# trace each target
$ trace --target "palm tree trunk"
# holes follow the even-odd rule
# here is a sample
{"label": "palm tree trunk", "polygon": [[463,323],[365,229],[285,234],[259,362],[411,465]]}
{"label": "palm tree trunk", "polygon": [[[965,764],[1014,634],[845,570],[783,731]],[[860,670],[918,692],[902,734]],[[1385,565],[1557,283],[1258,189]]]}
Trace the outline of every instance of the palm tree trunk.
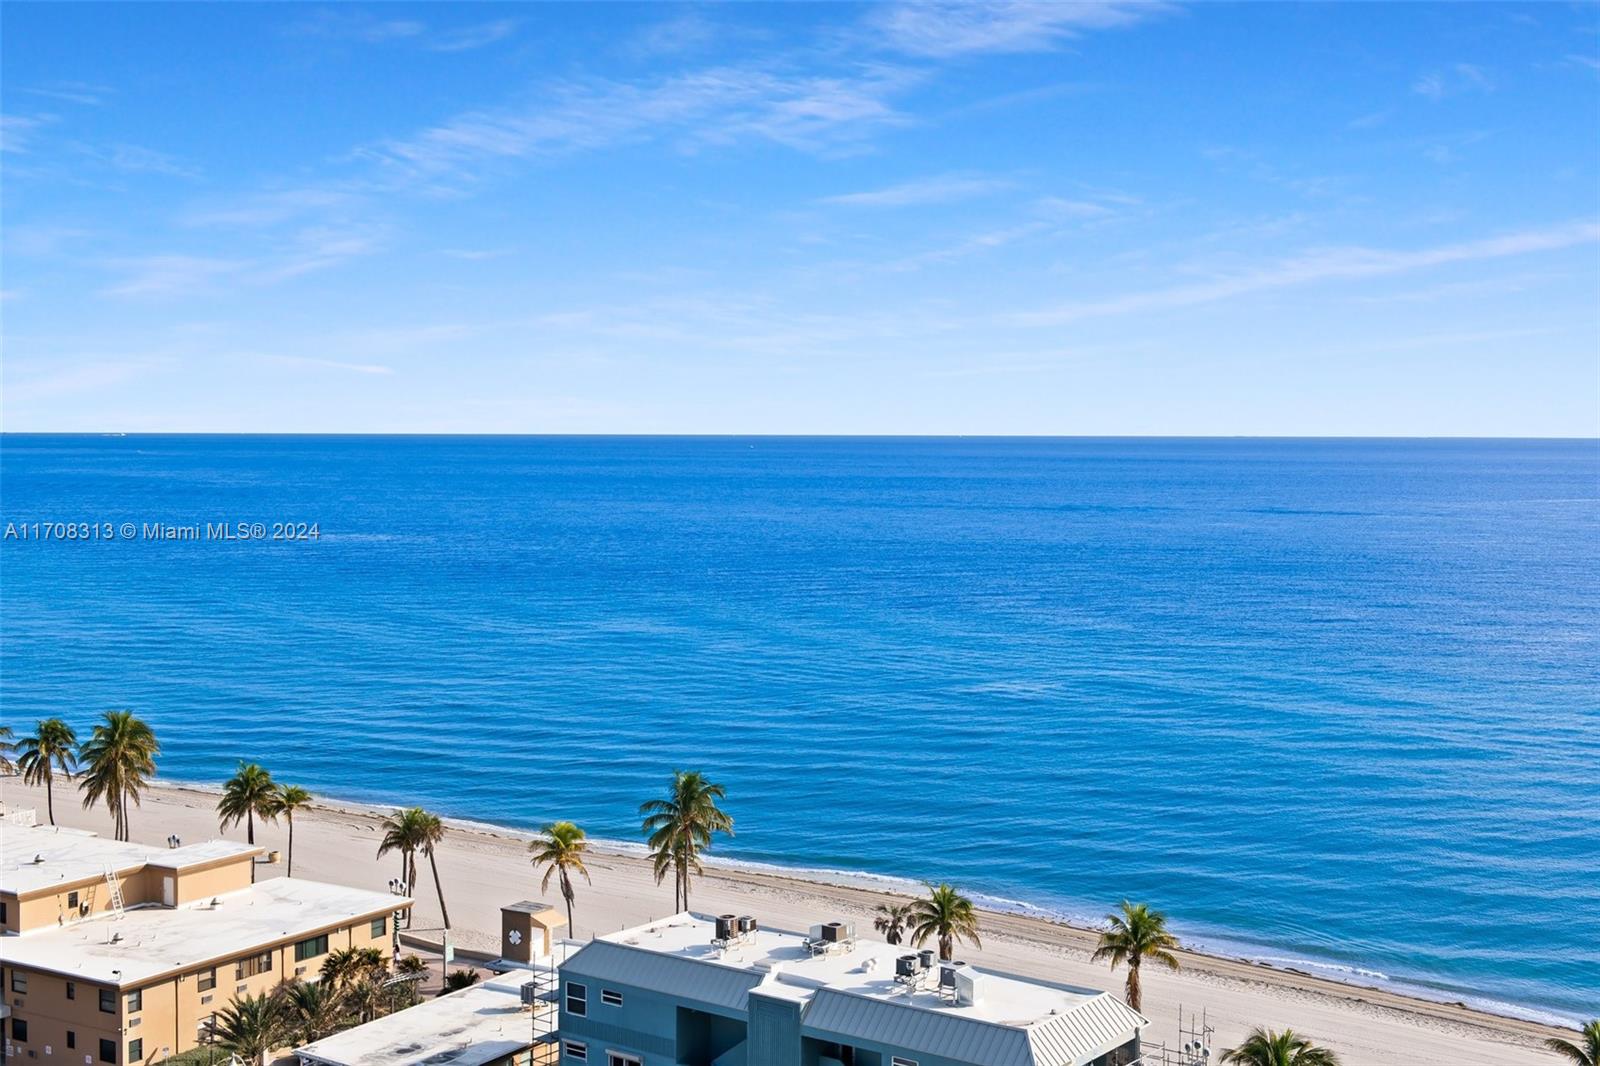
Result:
{"label": "palm tree trunk", "polygon": [[285,816],[288,824],[288,841],[287,854],[286,877],[292,877],[293,839],[294,835],[292,813],[286,812]]}
{"label": "palm tree trunk", "polygon": [[47,799],[47,809],[49,822],[53,826],[56,824],[54,820],[53,809],[53,776],[47,775],[45,779],[46,783]]}
{"label": "palm tree trunk", "polygon": [[253,816],[253,810],[247,810],[247,843],[254,847]]}
{"label": "palm tree trunk", "polygon": [[1129,974],[1126,985],[1126,998],[1128,1006],[1136,1011],[1141,1010],[1142,1002],[1139,959],[1137,955],[1131,955],[1129,961]]}
{"label": "palm tree trunk", "polygon": [[[441,909],[441,913],[445,930],[450,930],[450,921],[446,907],[437,868],[435,853],[431,847],[426,851],[430,862],[430,867],[435,884]],[[570,915],[569,917],[569,929],[570,927]]]}

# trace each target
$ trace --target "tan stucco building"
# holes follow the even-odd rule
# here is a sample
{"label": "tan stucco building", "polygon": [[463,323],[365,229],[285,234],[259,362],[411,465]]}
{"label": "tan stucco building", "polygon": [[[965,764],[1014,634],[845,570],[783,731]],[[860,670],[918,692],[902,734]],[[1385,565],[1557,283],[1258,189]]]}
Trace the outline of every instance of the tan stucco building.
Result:
{"label": "tan stucco building", "polygon": [[392,957],[394,912],[410,907],[410,901],[385,893],[281,877],[252,884],[252,868],[262,849],[220,840],[163,850],[63,829],[0,824],[0,981],[6,1060],[90,1066],[151,1063],[196,1046],[214,1014],[238,995],[263,993],[295,978],[315,979],[326,953],[343,947],[373,947]]}

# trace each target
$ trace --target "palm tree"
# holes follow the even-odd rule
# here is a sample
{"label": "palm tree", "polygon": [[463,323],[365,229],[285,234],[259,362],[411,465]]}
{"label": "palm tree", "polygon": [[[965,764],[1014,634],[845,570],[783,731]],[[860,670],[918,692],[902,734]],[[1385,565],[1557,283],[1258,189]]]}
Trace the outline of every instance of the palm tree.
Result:
{"label": "palm tree", "polygon": [[436,846],[442,839],[444,832],[444,825],[439,816],[424,811],[421,824],[420,847],[429,860],[432,877],[434,881],[440,905],[443,925],[447,932],[450,928],[450,920],[446,906],[436,862]]}
{"label": "palm tree", "polygon": [[[417,876],[415,857],[422,845],[426,827],[427,813],[420,806],[398,811],[385,818],[381,826],[384,832],[377,853],[379,858],[392,851],[398,851],[402,857],[402,880],[405,884],[407,896],[413,895]],[[408,910],[406,921],[409,928],[411,918]]]}
{"label": "palm tree", "polygon": [[1580,1032],[1582,1043],[1578,1045],[1564,1039],[1552,1038],[1547,1040],[1546,1045],[1550,1050],[1569,1059],[1576,1066],[1600,1066],[1600,1018],[1587,1023]]}
{"label": "palm tree", "polygon": [[420,986],[428,973],[428,965],[422,958],[413,953],[394,960],[394,971],[396,975],[408,978],[403,984],[408,1002],[408,1006],[415,1005],[419,997]]}
{"label": "palm tree", "polygon": [[313,795],[302,786],[280,785],[273,803],[273,815],[282,815],[287,823],[288,835],[286,876],[292,877],[294,818],[296,812],[312,808]]}
{"label": "palm tree", "polygon": [[290,1035],[288,1018],[281,999],[266,993],[260,995],[237,997],[217,1014],[215,1022],[216,1041],[228,1051],[264,1066],[271,1051],[281,1046]]}
{"label": "palm tree", "polygon": [[160,745],[149,725],[126,710],[105,712],[102,723],[94,726],[90,739],[81,746],[78,758],[84,769],[80,776],[80,788],[83,792],[85,809],[103,800],[113,817],[115,840],[129,840],[128,804],[139,805],[141,791],[155,772],[155,757],[160,751]]}
{"label": "palm tree", "polygon": [[474,970],[457,969],[450,972],[445,979],[441,995],[476,985],[480,979],[480,974]]}
{"label": "palm tree", "polygon": [[1180,947],[1178,938],[1166,930],[1165,914],[1150,909],[1146,904],[1134,905],[1125,900],[1120,905],[1120,912],[1108,915],[1109,928],[1102,934],[1091,961],[1109,959],[1112,970],[1125,961],[1130,969],[1126,984],[1126,1003],[1137,1012],[1141,1008],[1140,966],[1147,958],[1176,971],[1180,963],[1172,953]]}
{"label": "palm tree", "polygon": [[566,903],[569,935],[576,935],[573,923],[573,906],[575,895],[571,873],[581,873],[586,882],[592,883],[583,858],[588,846],[584,830],[569,821],[558,821],[545,826],[541,837],[530,843],[529,850],[533,853],[531,861],[536,868],[544,867],[544,874],[540,887],[541,892],[547,891],[552,875],[558,875],[561,894]]}
{"label": "palm tree", "polygon": [[912,923],[914,906],[910,900],[902,903],[877,905],[873,929],[884,934],[887,943],[899,946]]}
{"label": "palm tree", "polygon": [[699,852],[710,847],[714,833],[733,835],[733,819],[716,805],[725,798],[725,787],[708,781],[699,771],[676,771],[667,798],[647,801],[638,810],[643,819],[642,830],[651,849],[657,883],[663,880],[668,868],[675,873],[675,909],[688,909],[691,873],[700,873]]}
{"label": "palm tree", "polygon": [[311,1043],[339,1030],[342,1011],[335,985],[325,982],[313,982],[295,981],[279,987],[295,1038],[299,1044]]}
{"label": "palm tree", "polygon": [[247,825],[247,843],[254,845],[254,823],[258,816],[265,822],[275,820],[276,814],[275,806],[278,793],[269,772],[258,764],[240,761],[235,775],[225,784],[223,793],[217,804],[220,830],[225,831],[231,826],[243,822]]}
{"label": "palm tree", "polygon": [[26,783],[35,786],[43,784],[46,790],[48,818],[51,825],[55,824],[53,813],[53,777],[57,768],[70,781],[77,764],[77,737],[71,727],[59,717],[38,721],[34,735],[23,738],[17,746],[18,755],[17,764]]}
{"label": "palm tree", "polygon": [[1224,1052],[1220,1061],[1224,1063],[1238,1063],[1244,1066],[1339,1066],[1339,1059],[1333,1051],[1316,1046],[1307,1038],[1287,1029],[1280,1033],[1257,1027],[1242,1045]]}
{"label": "palm tree", "polygon": [[945,882],[935,886],[928,884],[929,894],[910,903],[909,932],[915,945],[920,946],[932,936],[937,935],[941,961],[948,961],[954,958],[954,945],[957,940],[969,941],[973,946],[981,946],[978,934],[979,921],[976,910],[971,900]]}
{"label": "palm tree", "polygon": [[15,769],[15,765],[9,756],[16,749],[12,739],[14,735],[11,727],[0,725],[0,773],[12,773]]}

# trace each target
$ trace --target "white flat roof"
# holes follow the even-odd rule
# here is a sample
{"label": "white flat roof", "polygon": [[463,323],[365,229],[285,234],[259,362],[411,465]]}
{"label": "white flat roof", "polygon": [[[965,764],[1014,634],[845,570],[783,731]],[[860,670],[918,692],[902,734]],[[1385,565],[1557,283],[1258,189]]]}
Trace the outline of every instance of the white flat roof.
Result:
{"label": "white flat roof", "polygon": [[105,984],[131,986],[175,970],[242,955],[254,949],[410,904],[410,900],[381,892],[280,877],[214,898],[176,908],[136,905],[120,916],[99,916],[63,926],[0,938],[0,964],[18,965]]}
{"label": "white flat roof", "polygon": [[600,940],[643,948],[664,955],[696,960],[757,973],[767,978],[758,990],[763,994],[804,1000],[822,987],[941,1013],[987,1021],[1012,1027],[1024,1027],[1067,1012],[1102,994],[1100,990],[1053,984],[981,970],[986,980],[978,1003],[965,1007],[941,999],[932,980],[925,987],[911,992],[895,981],[897,957],[920,949],[858,937],[851,951],[814,956],[805,946],[805,934],[761,928],[750,941],[725,950],[711,944],[715,921],[704,917],[682,914],[656,923],[601,936]]}
{"label": "white flat roof", "polygon": [[[361,1066],[372,1062],[405,1066],[426,1063],[430,1066],[481,1066],[524,1051],[533,1041],[533,1018],[520,1002],[520,987],[535,976],[529,969],[517,969],[453,993],[430,1000],[296,1049],[301,1061],[332,1066]],[[554,989],[554,966],[546,959],[535,966],[547,974]]]}
{"label": "white flat roof", "polygon": [[216,860],[259,853],[264,849],[246,844],[218,839],[171,849],[107,839],[91,833],[57,827],[0,825],[0,891],[22,895],[103,877],[106,868],[121,872],[151,864],[165,868],[183,868]]}

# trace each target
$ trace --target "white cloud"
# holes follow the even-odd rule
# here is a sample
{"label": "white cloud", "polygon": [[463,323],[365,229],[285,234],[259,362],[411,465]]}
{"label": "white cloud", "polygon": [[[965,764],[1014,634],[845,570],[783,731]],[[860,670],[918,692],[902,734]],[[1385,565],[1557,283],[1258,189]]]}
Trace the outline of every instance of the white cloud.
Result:
{"label": "white cloud", "polygon": [[1401,251],[1355,247],[1312,251],[1256,271],[1193,284],[1139,292],[1099,300],[1075,302],[1009,316],[1016,324],[1028,326],[1058,325],[1084,319],[1207,304],[1259,292],[1327,281],[1357,280],[1452,264],[1557,250],[1600,241],[1600,224],[1587,221],[1414,251]]}
{"label": "white cloud", "polygon": [[1004,0],[994,3],[901,3],[879,10],[869,17],[868,24],[888,47],[908,54],[940,58],[977,53],[1017,53],[1049,50],[1085,31],[1129,26],[1171,10],[1171,4],[1130,0],[1085,0],[1081,2],[1036,3],[1025,0]]}
{"label": "white cloud", "polygon": [[483,47],[507,38],[516,32],[520,25],[517,19],[503,19],[441,32],[428,45],[432,50],[442,52],[461,52]]}
{"label": "white cloud", "polygon": [[103,103],[106,96],[113,91],[103,86],[79,82],[58,82],[45,86],[31,87],[23,89],[25,93],[49,99],[89,106],[97,106]]}
{"label": "white cloud", "polygon": [[25,154],[29,151],[32,139],[39,129],[49,124],[52,120],[50,116],[31,117],[16,115],[0,115],[0,152],[6,153]]}
{"label": "white cloud", "polygon": [[827,204],[860,207],[897,207],[947,203],[984,196],[1012,187],[1013,183],[1003,179],[954,175],[946,175],[910,181],[879,189],[824,197],[821,202]]}
{"label": "white cloud", "polygon": [[1413,84],[1413,91],[1436,103],[1447,97],[1469,92],[1492,92],[1496,86],[1493,80],[1482,68],[1472,64],[1458,63],[1444,70],[1429,72],[1419,77]]}
{"label": "white cloud", "polygon": [[329,359],[284,355],[263,355],[256,357],[263,362],[285,366],[337,370],[369,375],[388,375],[393,373],[393,368],[383,364],[355,363]]}

